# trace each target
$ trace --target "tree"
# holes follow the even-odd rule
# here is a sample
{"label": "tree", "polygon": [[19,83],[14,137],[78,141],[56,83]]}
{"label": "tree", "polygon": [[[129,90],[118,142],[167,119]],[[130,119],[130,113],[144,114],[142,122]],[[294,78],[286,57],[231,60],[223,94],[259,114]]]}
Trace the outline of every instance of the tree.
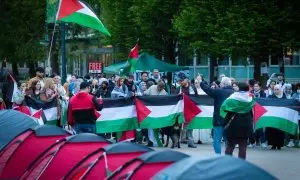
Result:
{"label": "tree", "polygon": [[[257,80],[260,75],[260,62],[267,60],[263,58],[271,54],[282,54],[283,48],[292,44],[295,47],[299,45],[299,35],[295,33],[298,30],[290,26],[290,25],[296,22],[299,24],[299,20],[294,17],[299,17],[299,11],[295,11],[299,6],[295,7],[297,2],[291,1],[285,2],[280,6],[274,1],[270,0],[260,1],[256,0],[250,1],[230,1],[216,0],[198,1],[184,0],[179,14],[174,21],[174,29],[177,31],[180,38],[189,41],[191,46],[196,48],[203,53],[209,54],[213,59],[220,56],[226,56],[231,55],[233,59],[239,56],[250,56],[254,61],[255,69],[254,76]],[[290,29],[286,28],[288,25]]]}
{"label": "tree", "polygon": [[34,63],[41,59],[45,54],[43,46],[39,42],[42,38],[44,34],[45,26],[45,1],[38,1],[24,0],[20,1],[16,0],[9,1],[0,1],[0,13],[1,11],[0,22],[1,26],[0,33],[0,57],[7,57],[9,63],[13,63],[13,69],[15,74],[17,74],[16,64],[19,62],[23,62]]}

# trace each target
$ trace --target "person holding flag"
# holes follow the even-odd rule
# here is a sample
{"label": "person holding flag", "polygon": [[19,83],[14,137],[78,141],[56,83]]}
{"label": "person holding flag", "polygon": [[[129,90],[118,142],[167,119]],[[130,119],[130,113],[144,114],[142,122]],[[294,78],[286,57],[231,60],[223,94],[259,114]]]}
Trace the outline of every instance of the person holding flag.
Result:
{"label": "person holding flag", "polygon": [[239,145],[239,152],[238,157],[242,159],[246,159],[246,155],[247,143],[249,137],[251,136],[253,123],[253,117],[252,108],[254,107],[255,101],[253,95],[249,93],[249,87],[247,83],[239,83],[239,92],[235,92],[226,99],[223,103],[220,109],[220,115],[224,120],[224,133],[227,139],[227,146],[225,152],[226,155],[232,155],[234,149],[237,144]]}

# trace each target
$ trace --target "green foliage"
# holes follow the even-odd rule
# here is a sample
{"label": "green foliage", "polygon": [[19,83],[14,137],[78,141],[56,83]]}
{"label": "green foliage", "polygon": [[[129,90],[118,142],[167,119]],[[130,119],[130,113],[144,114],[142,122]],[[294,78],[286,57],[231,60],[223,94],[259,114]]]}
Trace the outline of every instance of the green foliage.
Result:
{"label": "green foliage", "polygon": [[209,55],[215,57],[226,55],[233,55],[233,57],[250,55],[255,57],[267,54],[281,54],[284,47],[291,46],[298,49],[300,40],[299,33],[299,2],[290,0],[286,1],[281,4],[275,3],[279,1],[264,0],[266,1],[246,1],[200,0],[183,0],[179,15],[175,17],[173,23],[175,31],[177,31],[180,38],[188,41],[190,45],[196,48],[201,52]]}
{"label": "green foliage", "polygon": [[120,58],[126,59],[130,50],[139,38],[140,51],[146,51],[160,58],[163,54],[168,60],[172,61],[170,54],[173,55],[175,44],[177,37],[173,30],[172,20],[178,11],[179,9],[179,1],[169,0],[151,0],[147,1],[135,0],[131,1],[123,0],[114,1],[106,0],[101,0],[101,2],[105,18],[106,23],[112,35],[111,42],[117,50],[117,52],[124,54]]}
{"label": "green foliage", "polygon": [[0,22],[1,26],[0,31],[0,57],[7,57],[10,62],[21,62],[27,61],[27,62],[40,60],[41,57],[45,54],[44,49],[39,43],[42,38],[45,31],[45,1],[20,0],[12,0],[8,1],[0,1],[0,13],[1,11]]}

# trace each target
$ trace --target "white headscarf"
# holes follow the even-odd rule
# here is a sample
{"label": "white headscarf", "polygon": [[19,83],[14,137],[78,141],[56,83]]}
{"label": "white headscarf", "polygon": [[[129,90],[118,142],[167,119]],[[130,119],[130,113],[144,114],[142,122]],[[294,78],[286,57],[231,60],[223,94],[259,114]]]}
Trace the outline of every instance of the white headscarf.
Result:
{"label": "white headscarf", "polygon": [[275,91],[274,94],[277,98],[282,98],[283,96],[283,90],[281,85],[280,84],[276,84],[278,85],[275,85],[274,89],[279,89],[280,94],[278,95],[276,95]]}

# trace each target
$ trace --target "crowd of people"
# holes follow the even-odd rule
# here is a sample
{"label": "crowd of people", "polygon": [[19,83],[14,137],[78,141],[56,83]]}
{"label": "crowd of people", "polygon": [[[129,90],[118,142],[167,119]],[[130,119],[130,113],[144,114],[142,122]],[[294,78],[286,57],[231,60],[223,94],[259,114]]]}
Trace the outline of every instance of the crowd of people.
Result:
{"label": "crowd of people", "polygon": [[[227,141],[226,133],[229,134],[233,131],[238,138],[247,138],[246,146],[250,147],[259,146],[266,148],[271,144],[271,149],[276,149],[280,150],[286,142],[287,146],[291,147],[296,145],[294,140],[298,135],[287,134],[277,129],[271,128],[259,129],[253,132],[253,124],[246,127],[246,131],[240,126],[236,126],[224,129],[227,120],[220,116],[220,108],[223,102],[234,92],[245,91],[252,93],[255,98],[295,99],[300,101],[300,83],[293,85],[286,82],[283,74],[272,74],[265,87],[259,82],[252,79],[247,82],[247,89],[244,83],[236,82],[234,78],[227,77],[222,74],[217,81],[208,84],[200,74],[195,79],[191,80],[182,72],[178,74],[177,82],[170,84],[166,76],[161,76],[160,72],[155,68],[151,73],[151,77],[149,72],[142,72],[140,75],[140,81],[135,81],[134,74],[129,74],[126,78],[116,75],[107,78],[105,74],[101,74],[96,76],[87,75],[83,77],[72,75],[65,84],[61,84],[61,77],[55,73],[49,77],[45,77],[45,72],[43,68],[36,69],[36,76],[27,82],[19,83],[19,90],[13,98],[13,108],[22,112],[29,113],[23,109],[19,109],[23,102],[24,96],[28,96],[38,101],[45,102],[55,99],[61,104],[63,102],[68,103],[69,109],[69,117],[75,117],[68,120],[69,125],[75,126],[75,131],[80,132],[91,132],[96,133],[95,122],[97,118],[97,111],[102,110],[102,98],[116,98],[136,96],[169,95],[183,94],[192,95],[208,95],[214,99],[213,130],[212,129],[213,141],[213,146],[216,154],[220,154],[222,141]],[[190,148],[196,148],[193,138],[193,130],[182,130],[181,142],[186,142]],[[240,148],[241,154],[241,158],[245,158],[245,144],[237,143]],[[154,144],[148,137],[147,132],[144,132],[145,140],[150,147]],[[227,149],[225,153],[232,154],[231,149]],[[58,112],[61,112],[61,107],[58,105]],[[61,119],[61,113],[58,113],[58,119]],[[87,116],[90,122],[83,122],[87,120]],[[84,111],[85,117],[81,115]]]}

